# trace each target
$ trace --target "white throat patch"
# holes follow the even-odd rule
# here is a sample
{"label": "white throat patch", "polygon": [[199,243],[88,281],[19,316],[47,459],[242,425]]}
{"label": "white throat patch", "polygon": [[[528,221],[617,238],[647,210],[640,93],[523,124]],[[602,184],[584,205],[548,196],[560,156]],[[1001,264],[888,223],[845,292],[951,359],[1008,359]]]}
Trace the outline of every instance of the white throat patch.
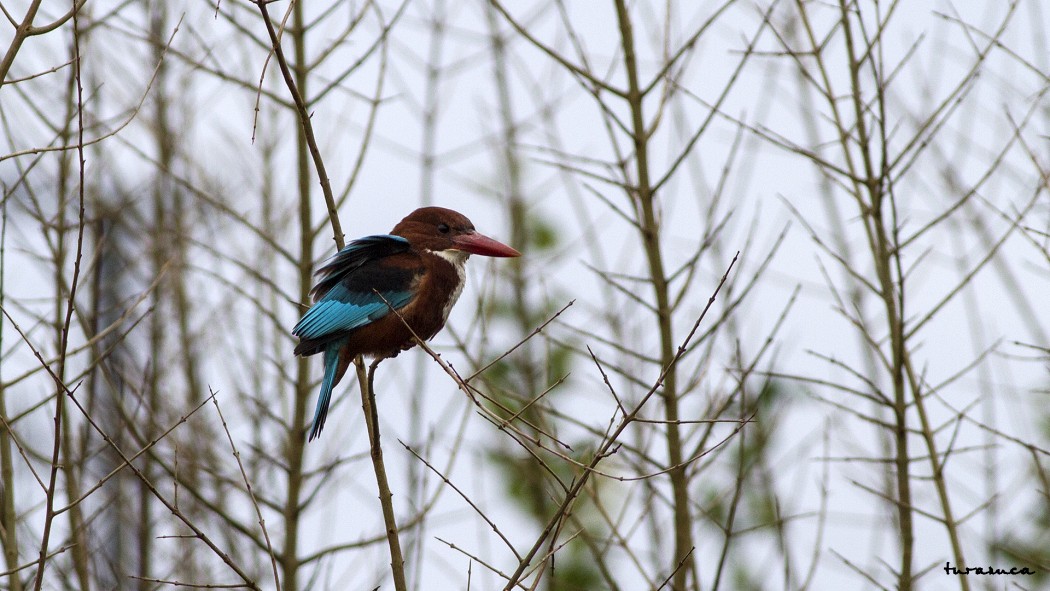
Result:
{"label": "white throat patch", "polygon": [[451,263],[456,271],[459,280],[456,287],[445,304],[442,309],[442,321],[446,321],[454,305],[460,296],[466,283],[466,273],[465,264],[470,255],[469,253],[462,251],[449,249],[451,250],[433,251],[427,251]]}
{"label": "white throat patch", "polygon": [[471,254],[464,251],[453,249],[448,249],[439,251],[427,250],[427,252],[434,254],[447,261],[457,268],[457,270],[462,269],[464,264]]}

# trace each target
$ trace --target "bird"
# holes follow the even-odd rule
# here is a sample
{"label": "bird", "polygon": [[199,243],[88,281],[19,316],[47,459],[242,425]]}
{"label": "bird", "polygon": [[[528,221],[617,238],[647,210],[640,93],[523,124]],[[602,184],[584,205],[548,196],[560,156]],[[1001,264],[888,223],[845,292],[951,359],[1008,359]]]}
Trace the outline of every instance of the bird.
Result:
{"label": "bird", "polygon": [[324,372],[308,441],[318,438],[325,424],[333,390],[343,377],[351,361],[359,355],[380,359],[393,357],[416,345],[416,339],[429,340],[441,330],[463,289],[466,278],[465,263],[471,254],[493,257],[517,257],[522,254],[513,248],[478,232],[467,217],[451,209],[433,206],[416,209],[395,225],[389,234],[367,236],[351,241],[315,272],[319,278],[310,293],[313,304],[292,329],[292,335],[299,339],[293,354],[303,357],[323,353]]}

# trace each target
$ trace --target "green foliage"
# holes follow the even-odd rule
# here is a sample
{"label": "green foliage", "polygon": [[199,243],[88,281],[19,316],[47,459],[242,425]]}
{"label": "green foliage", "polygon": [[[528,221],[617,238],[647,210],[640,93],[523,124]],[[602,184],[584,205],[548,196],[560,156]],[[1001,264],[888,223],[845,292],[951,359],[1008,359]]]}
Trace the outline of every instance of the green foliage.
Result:
{"label": "green foliage", "polygon": [[541,251],[554,249],[558,242],[557,238],[558,234],[556,228],[545,220],[536,216],[530,216],[529,221],[531,229],[529,233],[529,244],[533,249]]}
{"label": "green foliage", "polygon": [[[730,532],[765,530],[773,533],[780,527],[776,492],[770,475],[774,465],[771,459],[780,426],[779,420],[793,400],[787,387],[781,382],[767,381],[757,396],[751,399],[745,414],[754,413],[753,420],[731,444],[730,461],[716,465],[712,469],[725,471],[721,476],[704,478],[704,487],[699,493],[702,524],[709,533],[709,540],[718,540]],[[757,590],[762,588],[761,582],[752,577],[757,565],[740,552],[742,546],[738,543],[730,545],[731,550],[727,557],[728,582],[724,587],[739,590]]]}
{"label": "green foliage", "polygon": [[[553,484],[551,471],[564,483],[571,483],[577,476],[577,468],[564,461],[549,461],[545,466],[519,447],[508,444],[506,438],[500,438],[501,447],[492,450],[488,456],[500,474],[505,494],[541,529],[559,509],[557,485]],[[525,343],[522,354],[509,356],[486,371],[485,377],[493,393],[497,393],[500,403],[509,408],[521,408],[529,402],[511,395],[533,397],[569,373],[574,360],[570,346],[549,342],[541,347],[539,337]],[[598,517],[582,496],[573,506],[568,535],[582,529],[581,535],[559,551],[546,581],[548,591],[581,591],[601,588],[601,575],[595,566],[596,560],[581,537],[590,536],[598,540],[605,537]],[[561,307],[556,297],[534,301],[524,290],[494,299],[489,310],[493,319],[514,324],[523,335],[544,322]],[[558,234],[551,222],[535,214],[528,214],[521,233],[525,238],[524,251],[531,254],[554,249],[558,246]],[[558,398],[565,395],[566,389],[564,383],[523,412],[522,416],[539,430],[532,434],[539,437],[550,430],[550,421],[544,409],[557,405]],[[573,443],[574,455],[577,461],[586,462],[589,458],[585,445]],[[592,480],[592,486],[602,486],[601,480]],[[528,265],[527,259],[516,264]]]}

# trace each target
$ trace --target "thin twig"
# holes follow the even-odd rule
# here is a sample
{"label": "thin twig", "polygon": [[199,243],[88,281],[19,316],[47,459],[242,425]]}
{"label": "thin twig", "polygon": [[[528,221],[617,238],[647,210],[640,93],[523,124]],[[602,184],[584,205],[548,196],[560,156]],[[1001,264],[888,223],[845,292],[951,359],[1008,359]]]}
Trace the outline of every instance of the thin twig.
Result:
{"label": "thin twig", "polygon": [[372,462],[379,492],[391,561],[391,571],[393,576],[395,591],[407,591],[403,554],[401,547],[398,528],[392,502],[392,494],[387,477],[381,445],[378,412],[375,402],[374,375],[377,367],[383,358],[377,358],[369,366],[366,373],[363,364],[355,364],[359,382],[363,411],[369,438]]}

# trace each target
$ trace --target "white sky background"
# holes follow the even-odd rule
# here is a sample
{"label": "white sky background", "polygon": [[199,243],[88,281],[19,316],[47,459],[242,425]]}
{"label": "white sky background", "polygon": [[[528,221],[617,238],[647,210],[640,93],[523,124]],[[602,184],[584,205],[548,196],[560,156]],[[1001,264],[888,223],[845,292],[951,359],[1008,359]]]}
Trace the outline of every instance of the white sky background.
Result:
{"label": "white sky background", "polygon": [[[483,2],[411,2],[391,36],[374,139],[341,218],[347,238],[384,232],[422,202],[448,206],[467,214],[481,232],[500,239],[511,235],[498,197],[505,191],[497,103]],[[839,282],[843,270],[816,246],[787,203],[826,237],[828,225],[815,171],[804,159],[745,133],[714,218],[731,214],[716,255],[706,254],[688,300],[674,319],[677,335],[684,336],[737,249],[744,253],[729,282],[748,282],[784,228],[788,231],[760,283],[734,317],[745,358],[759,351],[797,285],[799,297],[775,339],[775,371],[825,380],[850,380],[810,351],[859,365],[857,336],[834,307],[820,264]],[[562,69],[512,34],[507,62],[524,163],[525,198],[532,213],[556,227],[560,244],[553,252],[525,253],[534,275],[533,297],[557,307],[576,300],[552,334],[570,338],[573,326],[604,332],[604,297],[589,266],[641,274],[645,260],[636,234],[574,178],[549,165],[552,130],[561,150],[590,158],[612,157],[594,102]],[[937,385],[998,342],[987,364],[954,382],[930,406],[934,424],[941,424],[978,397],[988,402],[972,412],[1015,438],[1037,442],[1047,367],[1014,341],[1047,346],[1048,261],[1021,235],[1013,235],[997,258],[916,337],[926,380]],[[254,122],[255,92],[194,70],[172,53],[181,102],[173,108],[185,152],[195,155],[192,176],[249,217],[256,215],[263,174],[260,153],[273,141],[284,165],[269,171],[287,217],[286,244],[296,247],[295,121],[262,98],[263,114]],[[1038,114],[1022,134],[1040,159],[1046,156],[1046,81],[1000,51],[994,52],[966,98],[897,190],[905,234],[931,220],[966,191],[950,191],[944,175],[951,172],[958,187],[972,187],[1034,104]],[[465,412],[466,442],[451,476],[521,545],[532,539],[532,527],[507,501],[483,459],[499,433],[474,413],[445,377],[434,371],[425,382],[425,434],[413,433],[406,417],[423,354],[415,350],[383,364],[377,386],[395,495],[415,460],[395,442],[434,439],[433,461],[440,466]],[[958,83],[984,40],[937,13],[952,14],[986,32],[1002,20],[1006,3],[908,2],[901,3],[883,47],[885,63],[895,64],[923,39],[890,88],[890,119],[900,122],[899,138],[911,137],[914,113],[926,112]],[[910,247],[909,308],[925,314],[986,251],[970,219],[979,218],[996,238],[1009,227],[991,208],[1011,212],[1029,200],[1039,181],[1024,151],[1014,145],[962,215]],[[842,393],[793,384],[789,395],[802,399],[782,421],[778,478],[786,515],[817,511],[823,457],[879,455],[872,428],[808,394],[855,406]],[[1026,456],[1000,441],[994,451],[958,455],[951,460],[955,516],[966,515],[994,493],[1001,502],[963,526],[967,556],[978,565],[987,561],[978,532],[1026,527],[1025,514],[1037,492]],[[698,45],[679,78],[692,98],[680,98],[661,127],[652,167],[657,176],[716,100],[768,3],[734,5]],[[894,532],[883,505],[852,482],[877,487],[879,474],[866,463],[831,463],[828,530],[821,544],[890,581],[883,560],[897,567]],[[740,128],[719,116],[660,198],[669,269],[678,268],[696,249],[698,231]],[[720,112],[808,146],[800,115],[797,72],[783,55],[752,58]],[[375,56],[312,109],[315,129],[336,194],[344,190],[363,135],[380,62]],[[151,58],[134,35],[142,15],[116,15],[102,28],[84,66],[104,110],[117,119],[142,93]],[[438,536],[507,567],[509,556],[453,491],[445,491],[426,531],[422,589],[463,588],[467,559],[434,539]],[[186,11],[172,48],[254,85],[262,72],[266,53],[214,15],[214,3],[188,2],[170,12],[178,18]],[[371,472],[364,465],[326,480],[315,531],[302,548],[351,541],[382,530]],[[222,349],[237,342],[244,329],[222,306],[238,297],[201,277],[199,297],[215,301],[216,312],[195,327],[213,347],[206,379],[232,410],[249,360],[224,361]],[[435,345],[462,372],[471,365],[453,345],[457,336],[479,351],[474,321],[477,298],[501,289],[491,270],[505,263],[474,257],[467,290]],[[570,18],[597,72],[620,58],[614,12],[606,3],[571,2]],[[354,391],[342,387],[322,440],[308,447],[307,463],[367,450]],[[1050,10],[1026,1],[1003,36],[1003,44],[1046,73]],[[148,143],[145,129],[133,123],[91,159],[109,159],[125,176],[97,181],[134,195],[151,181],[151,172],[129,147]],[[591,363],[580,357],[559,401],[567,411],[605,423],[612,406]],[[435,175],[427,187],[420,171],[428,55],[434,50],[431,18],[444,20],[436,101]],[[226,255],[253,261],[261,245],[226,219],[196,220],[204,240]],[[548,2],[514,3],[513,12],[542,40],[564,50],[567,39]],[[639,3],[636,36],[646,81],[658,56],[652,44],[663,28],[663,7]],[[377,545],[373,562],[327,564],[324,576],[334,589],[345,583],[364,588],[386,561],[385,548]],[[951,559],[942,526],[918,518],[916,570]],[[622,296],[614,296],[634,345],[657,351],[651,320]],[[856,270],[872,276],[855,204],[838,192]],[[812,588],[856,588],[859,578],[834,557],[824,556]],[[816,530],[816,517],[803,517],[790,529],[797,569],[806,570]],[[42,296],[25,264],[8,263],[7,298]],[[710,12],[680,1],[671,18],[675,45]],[[331,64],[331,77],[373,42],[374,22],[347,41]],[[735,343],[726,341],[701,390],[725,387]],[[52,66],[51,55],[34,47],[18,57],[17,76]],[[707,542],[699,530],[697,554],[702,578],[711,571],[721,540]],[[44,131],[32,127],[16,134],[25,144],[0,144],[2,154],[47,142]],[[987,444],[987,435],[967,424],[959,431],[956,448]],[[995,490],[986,490],[982,474],[968,489],[963,473],[998,466]],[[30,251],[40,245],[34,229],[13,228],[9,240]],[[496,352],[521,337],[498,324],[486,352]],[[0,94],[6,118],[29,117],[7,87]],[[1026,223],[1046,231],[1047,198],[1044,192]],[[1020,309],[1003,277],[1009,272],[1037,316]],[[271,63],[263,86],[283,99],[288,93]],[[258,15],[237,9],[239,24],[261,36]],[[614,204],[627,207],[615,187],[587,181]],[[933,487],[916,485],[918,504],[936,509]],[[27,356],[4,357],[4,378],[31,361]],[[473,588],[495,588],[496,579],[475,566]],[[781,563],[758,552],[751,563],[760,574]],[[283,301],[277,313],[291,328],[297,311]],[[767,31],[756,49],[781,50]],[[591,342],[599,358],[617,358],[613,349]],[[323,223],[323,202],[318,189],[314,203],[315,221]],[[201,260],[235,273],[232,267],[203,252]],[[330,16],[334,32],[346,22],[343,10]],[[551,107],[554,129],[547,128],[539,111]],[[293,268],[273,279],[294,286]],[[333,248],[326,227],[318,253]],[[9,183],[11,162],[0,162],[0,175]],[[940,588],[946,579],[928,574],[930,588]],[[771,588],[781,588],[780,575],[769,572]],[[381,2],[387,19],[398,4]],[[313,92],[326,83],[322,75],[311,81]],[[5,324],[5,349],[15,336]],[[44,413],[36,421],[46,434]]]}

